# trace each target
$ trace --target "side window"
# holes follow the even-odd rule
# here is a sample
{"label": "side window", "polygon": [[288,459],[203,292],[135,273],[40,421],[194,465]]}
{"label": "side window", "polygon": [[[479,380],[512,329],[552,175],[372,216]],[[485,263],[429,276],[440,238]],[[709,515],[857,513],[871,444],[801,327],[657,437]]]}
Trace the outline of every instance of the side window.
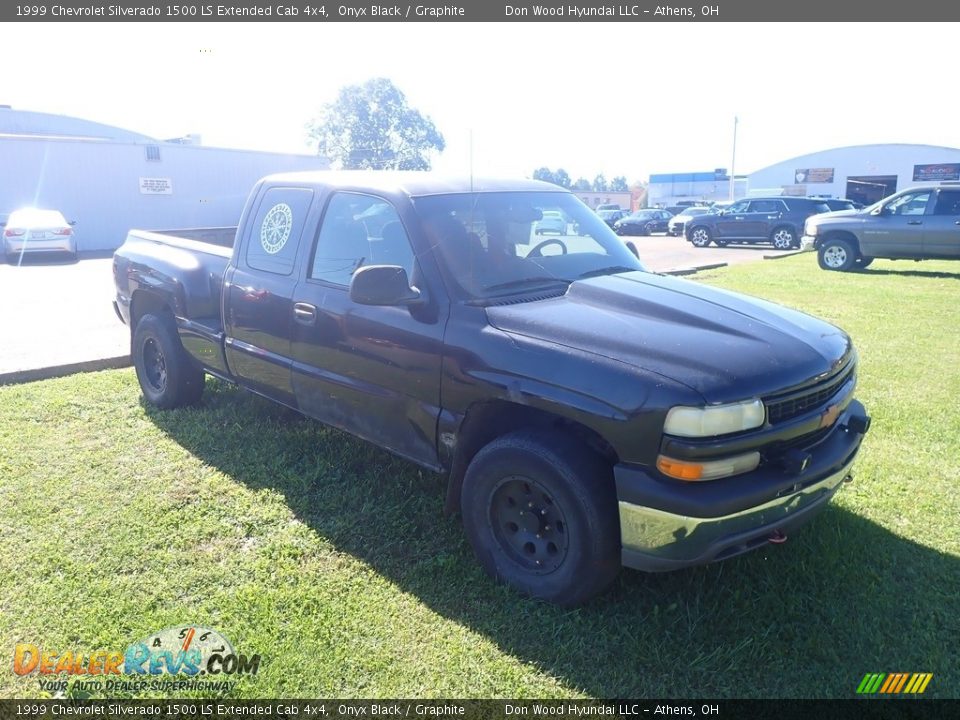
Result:
{"label": "side window", "polygon": [[771,200],[760,200],[751,202],[750,209],[751,212],[764,213],[773,213],[782,211],[779,202]]}
{"label": "side window", "polygon": [[931,191],[924,191],[922,192],[908,193],[901,196],[890,203],[886,206],[886,210],[891,214],[896,215],[923,215],[931,195]]}
{"label": "side window", "polygon": [[253,223],[246,250],[246,261],[251,268],[280,275],[290,275],[293,269],[306,217],[314,195],[313,190],[306,188],[289,188],[278,187],[267,190],[264,194]]}
{"label": "side window", "polygon": [[394,207],[387,201],[373,196],[351,193],[336,193],[330,200],[321,224],[309,277],[338,285],[348,286],[354,272],[363,265],[397,265],[403,267],[409,276],[413,273],[414,256],[407,234]]}
{"label": "side window", "polygon": [[728,212],[733,214],[746,212],[749,204],[748,201],[742,201],[735,203],[728,208]]}
{"label": "side window", "polygon": [[960,191],[954,190],[940,190],[934,212],[935,215],[941,215],[956,216],[960,215]]}

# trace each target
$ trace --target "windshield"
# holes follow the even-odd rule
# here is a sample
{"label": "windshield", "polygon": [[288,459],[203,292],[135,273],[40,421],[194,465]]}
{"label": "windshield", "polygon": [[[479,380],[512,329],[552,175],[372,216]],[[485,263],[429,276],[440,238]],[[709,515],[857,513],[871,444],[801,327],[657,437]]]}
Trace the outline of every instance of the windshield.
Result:
{"label": "windshield", "polygon": [[450,283],[469,299],[486,299],[566,284],[585,277],[644,269],[641,263],[604,221],[572,194],[564,192],[509,192],[429,196],[413,199],[423,223],[423,229]]}

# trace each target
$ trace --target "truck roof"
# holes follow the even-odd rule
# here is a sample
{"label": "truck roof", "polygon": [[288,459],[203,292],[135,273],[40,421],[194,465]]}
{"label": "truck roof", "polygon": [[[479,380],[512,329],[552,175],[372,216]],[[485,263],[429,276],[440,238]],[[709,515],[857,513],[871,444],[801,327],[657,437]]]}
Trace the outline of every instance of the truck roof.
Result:
{"label": "truck roof", "polygon": [[504,178],[474,177],[419,171],[361,171],[311,171],[274,174],[264,178],[261,182],[278,183],[292,183],[336,188],[346,190],[373,190],[385,193],[415,196],[485,192],[525,191],[530,192],[568,192],[565,188],[543,181],[518,178]]}

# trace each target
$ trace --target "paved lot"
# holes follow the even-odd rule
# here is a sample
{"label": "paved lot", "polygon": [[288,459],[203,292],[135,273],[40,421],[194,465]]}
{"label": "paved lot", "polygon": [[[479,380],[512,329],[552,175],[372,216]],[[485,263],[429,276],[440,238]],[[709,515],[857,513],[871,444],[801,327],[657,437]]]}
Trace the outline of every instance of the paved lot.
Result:
{"label": "paved lot", "polygon": [[632,241],[638,249],[641,261],[652,271],[664,272],[717,263],[735,264],[763,259],[766,256],[776,256],[790,254],[795,251],[777,251],[770,245],[752,245],[730,246],[723,248],[712,246],[708,248],[697,248],[683,238],[659,234],[645,237],[625,237],[624,240]]}
{"label": "paved lot", "polygon": [[129,354],[129,338],[126,328],[115,315],[111,303],[113,298],[112,259],[93,259],[70,262],[41,258],[18,266],[0,264],[0,376],[13,372],[123,356]]}
{"label": "paved lot", "polygon": [[[84,363],[112,358],[114,366],[122,364],[129,351],[129,331],[117,318],[112,308],[113,290],[111,259],[84,259],[78,262],[66,262],[41,258],[28,260],[20,267],[0,263],[0,379],[31,379],[35,370],[79,364],[76,370],[84,369]],[[738,263],[761,259],[766,255],[782,254],[767,246],[697,249],[683,239],[657,235],[631,238],[639,249],[641,259],[650,270],[672,271],[716,263]]]}

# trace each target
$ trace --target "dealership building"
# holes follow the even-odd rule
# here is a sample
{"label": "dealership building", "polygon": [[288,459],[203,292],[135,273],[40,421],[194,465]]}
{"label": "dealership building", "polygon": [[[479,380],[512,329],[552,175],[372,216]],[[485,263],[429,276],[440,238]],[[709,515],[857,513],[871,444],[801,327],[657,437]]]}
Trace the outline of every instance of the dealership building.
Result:
{"label": "dealership building", "polygon": [[[735,179],[735,197],[769,195],[815,196],[845,198],[868,204],[908,187],[928,185],[946,181],[960,181],[960,149],[922,144],[870,144],[831,149],[792,158]],[[710,172],[652,175],[649,184],[650,204],[666,206],[682,201],[716,201],[729,199],[729,178],[723,168]]]}
{"label": "dealership building", "polygon": [[129,228],[160,229],[236,226],[251,187],[262,177],[275,172],[327,169],[330,163],[323,157],[206,147],[197,136],[160,140],[127,130],[77,118],[19,110],[0,105],[0,221],[19,207],[34,207],[59,210],[68,220],[76,222],[75,230],[79,252],[115,250],[122,243]]}

